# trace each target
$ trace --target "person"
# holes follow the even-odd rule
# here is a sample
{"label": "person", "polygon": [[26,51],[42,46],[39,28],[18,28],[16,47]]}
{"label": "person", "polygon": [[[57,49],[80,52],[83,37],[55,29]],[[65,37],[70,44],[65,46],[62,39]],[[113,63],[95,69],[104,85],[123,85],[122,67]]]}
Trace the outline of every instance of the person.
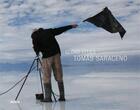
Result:
{"label": "person", "polygon": [[33,48],[37,56],[38,54],[39,56],[39,52],[43,53],[42,54],[42,64],[43,76],[44,94],[44,98],[40,101],[45,102],[52,102],[51,94],[52,90],[51,85],[51,70],[53,70],[55,80],[56,80],[58,84],[59,94],[60,94],[59,101],[65,101],[65,93],[64,89],[63,74],[61,62],[61,51],[58,43],[55,37],[56,36],[62,34],[64,32],[73,28],[75,28],[79,25],[75,24],[71,24],[73,25],[69,25],[57,28],[51,29],[53,28],[48,29],[38,28],[40,29],[35,29],[31,36],[33,45]]}

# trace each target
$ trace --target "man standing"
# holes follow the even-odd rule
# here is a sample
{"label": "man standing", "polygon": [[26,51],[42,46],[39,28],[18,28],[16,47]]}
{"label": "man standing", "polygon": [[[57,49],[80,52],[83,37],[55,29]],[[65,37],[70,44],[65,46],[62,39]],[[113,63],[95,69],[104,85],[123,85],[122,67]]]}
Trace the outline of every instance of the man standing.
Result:
{"label": "man standing", "polygon": [[61,57],[60,59],[61,53],[60,48],[58,43],[55,37],[55,36],[60,34],[70,29],[75,28],[79,25],[75,24],[71,24],[73,25],[70,25],[58,28],[50,29],[45,29],[41,28],[37,29],[33,32],[31,36],[32,38],[33,48],[38,56],[40,51],[42,54],[42,64],[43,74],[44,92],[44,99],[40,101],[45,102],[52,102],[51,95],[52,90],[51,87],[51,70],[53,70],[54,75],[56,82],[57,80],[60,96],[59,101],[65,101],[64,83],[63,82],[63,75],[61,61]]}

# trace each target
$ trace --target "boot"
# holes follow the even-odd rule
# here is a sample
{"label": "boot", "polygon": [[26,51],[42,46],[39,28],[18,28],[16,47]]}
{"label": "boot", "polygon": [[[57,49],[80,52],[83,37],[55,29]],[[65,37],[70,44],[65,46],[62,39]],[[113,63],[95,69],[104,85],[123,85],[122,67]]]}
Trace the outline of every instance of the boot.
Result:
{"label": "boot", "polygon": [[59,101],[65,101],[65,96],[64,87],[64,83],[62,82],[58,82],[58,86],[60,95]]}
{"label": "boot", "polygon": [[44,99],[40,101],[43,102],[52,102],[51,95],[52,90],[51,89],[51,83],[44,83]]}

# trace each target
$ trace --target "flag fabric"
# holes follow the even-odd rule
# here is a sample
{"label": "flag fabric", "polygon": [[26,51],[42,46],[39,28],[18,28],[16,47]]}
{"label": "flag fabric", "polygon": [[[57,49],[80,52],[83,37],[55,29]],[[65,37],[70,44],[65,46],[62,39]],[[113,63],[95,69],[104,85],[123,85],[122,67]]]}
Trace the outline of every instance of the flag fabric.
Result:
{"label": "flag fabric", "polygon": [[85,21],[95,24],[97,27],[101,27],[108,31],[112,33],[117,33],[118,31],[121,37],[121,39],[122,39],[124,35],[126,32],[126,31],[123,27],[117,20],[113,15],[110,10],[106,7],[105,7],[103,11],[102,11],[96,15],[92,17],[88,18],[82,22],[86,22]]}

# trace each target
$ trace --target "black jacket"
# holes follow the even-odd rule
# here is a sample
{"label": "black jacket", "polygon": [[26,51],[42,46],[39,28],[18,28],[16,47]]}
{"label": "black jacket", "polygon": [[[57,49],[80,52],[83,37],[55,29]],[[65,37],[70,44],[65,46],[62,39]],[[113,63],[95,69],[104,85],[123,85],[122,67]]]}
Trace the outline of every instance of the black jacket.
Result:
{"label": "black jacket", "polygon": [[47,58],[52,56],[58,53],[62,54],[61,53],[60,48],[58,43],[55,37],[55,36],[60,34],[70,29],[72,29],[72,27],[73,26],[69,25],[67,26],[66,26],[58,28],[50,29],[52,28],[48,29],[45,29],[41,28],[36,31],[32,33],[31,37],[32,37],[33,48],[37,55],[38,54],[40,53],[38,52],[42,52],[43,58]]}

